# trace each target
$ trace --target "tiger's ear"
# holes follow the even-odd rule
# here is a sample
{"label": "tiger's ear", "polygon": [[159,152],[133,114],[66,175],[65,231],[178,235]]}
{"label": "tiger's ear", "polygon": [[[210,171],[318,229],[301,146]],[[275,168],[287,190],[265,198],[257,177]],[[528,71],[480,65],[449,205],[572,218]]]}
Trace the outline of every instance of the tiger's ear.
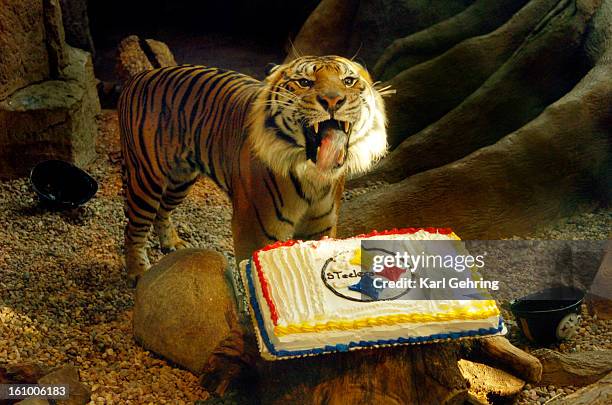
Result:
{"label": "tiger's ear", "polygon": [[267,63],[265,67],[265,75],[268,76],[275,72],[281,65],[278,65],[274,63]]}

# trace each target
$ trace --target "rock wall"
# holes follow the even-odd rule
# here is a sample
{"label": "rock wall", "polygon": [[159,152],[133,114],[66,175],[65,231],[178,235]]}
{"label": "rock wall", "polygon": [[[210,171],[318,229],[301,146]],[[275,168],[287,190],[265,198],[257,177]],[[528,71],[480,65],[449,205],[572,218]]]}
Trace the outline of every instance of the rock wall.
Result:
{"label": "rock wall", "polygon": [[0,178],[11,178],[26,175],[37,162],[47,159],[64,159],[82,166],[92,161],[95,155],[96,117],[100,110],[91,58],[88,53],[72,48],[65,43],[59,0],[4,0],[0,12],[0,102]]}
{"label": "rock wall", "polygon": [[31,83],[39,82],[49,77],[49,63],[45,39],[45,27],[43,23],[43,5],[41,1],[33,0],[4,0],[0,9],[0,59],[0,99],[3,99],[17,90]]}
{"label": "rock wall", "polygon": [[93,54],[95,50],[92,36],[90,32],[87,0],[60,0],[63,18],[63,23],[65,31],[66,41],[69,45],[85,50]]}

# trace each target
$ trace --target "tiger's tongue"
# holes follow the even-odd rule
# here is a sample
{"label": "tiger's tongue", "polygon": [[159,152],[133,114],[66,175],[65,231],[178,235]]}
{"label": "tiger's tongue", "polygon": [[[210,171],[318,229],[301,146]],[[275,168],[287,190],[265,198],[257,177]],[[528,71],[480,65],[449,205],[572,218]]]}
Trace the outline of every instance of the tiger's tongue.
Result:
{"label": "tiger's tongue", "polygon": [[316,164],[317,168],[324,171],[329,170],[335,167],[343,164],[346,157],[345,154],[345,150],[348,139],[347,135],[339,129],[329,128],[322,133],[322,137],[319,149],[317,155]]}

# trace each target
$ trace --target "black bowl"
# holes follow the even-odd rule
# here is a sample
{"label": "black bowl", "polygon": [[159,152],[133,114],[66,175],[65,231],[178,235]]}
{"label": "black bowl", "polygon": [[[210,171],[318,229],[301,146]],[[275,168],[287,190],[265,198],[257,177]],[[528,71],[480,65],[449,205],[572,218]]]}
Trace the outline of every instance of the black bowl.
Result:
{"label": "black bowl", "polygon": [[50,208],[57,209],[70,209],[75,208],[89,201],[95,194],[98,188],[98,184],[88,173],[68,162],[60,160],[49,160],[38,163],[31,171],[30,176],[30,181],[33,189],[38,196],[42,204]]}
{"label": "black bowl", "polygon": [[546,344],[570,338],[575,334],[579,322],[580,306],[584,298],[585,293],[577,288],[569,287],[553,287],[510,301],[510,308],[523,334],[530,340],[534,342]]}

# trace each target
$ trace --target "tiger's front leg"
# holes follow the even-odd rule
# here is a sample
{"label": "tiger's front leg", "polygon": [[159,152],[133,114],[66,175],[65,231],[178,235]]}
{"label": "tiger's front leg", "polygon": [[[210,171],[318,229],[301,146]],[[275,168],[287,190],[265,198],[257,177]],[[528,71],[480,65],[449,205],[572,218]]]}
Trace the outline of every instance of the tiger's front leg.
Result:
{"label": "tiger's front leg", "polygon": [[294,238],[305,240],[318,240],[324,237],[336,237],[338,215],[341,203],[341,199],[344,187],[344,180],[343,178],[334,184],[329,194],[310,205],[306,213],[296,227]]}
{"label": "tiger's front leg", "polygon": [[310,214],[305,216],[296,229],[295,239],[308,240],[318,240],[324,237],[336,237],[337,221],[337,208],[335,203],[331,208],[321,214]]}
{"label": "tiger's front leg", "polygon": [[293,237],[295,229],[293,224],[282,223],[276,220],[273,212],[259,211],[254,205],[245,209],[237,209],[234,203],[234,212],[232,220],[232,231],[234,243],[234,251],[237,265],[243,260],[249,259],[255,251],[275,242],[281,240],[287,240]]}
{"label": "tiger's front leg", "polygon": [[184,201],[193,185],[197,180],[199,173],[194,172],[189,175],[189,178],[179,182],[170,182],[163,194],[159,208],[157,212],[154,224],[155,231],[158,236],[161,250],[164,254],[184,248],[191,247],[189,243],[180,238],[172,221],[171,216],[172,211]]}
{"label": "tiger's front leg", "polygon": [[[214,392],[218,395],[223,395],[230,386],[234,388],[240,386],[245,387],[245,381],[252,381],[256,362],[259,357],[255,334],[247,314],[240,314],[236,307],[236,313],[235,322],[230,323],[230,335],[218,344],[208,359],[200,379],[202,385],[210,392]],[[272,206],[267,208],[255,206],[246,200],[234,197],[234,211],[232,221],[232,228],[236,265],[252,256],[253,252],[280,239],[288,239],[293,235],[294,227],[286,222],[279,224]],[[236,300],[241,300],[246,297],[237,296]],[[273,237],[269,232],[275,232]]]}

